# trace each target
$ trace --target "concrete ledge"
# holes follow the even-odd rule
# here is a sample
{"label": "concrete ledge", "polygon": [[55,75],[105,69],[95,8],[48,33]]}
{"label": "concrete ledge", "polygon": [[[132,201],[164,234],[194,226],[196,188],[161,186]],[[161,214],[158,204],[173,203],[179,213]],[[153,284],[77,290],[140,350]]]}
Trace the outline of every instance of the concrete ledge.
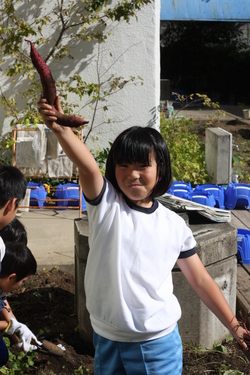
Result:
{"label": "concrete ledge", "polygon": [[237,252],[237,229],[229,223],[211,223],[213,224],[208,224],[190,225],[190,228],[197,242],[196,250],[204,266],[207,266],[217,262],[223,259],[234,256]]}
{"label": "concrete ledge", "polygon": [[93,330],[91,325],[90,320],[89,314],[86,308],[86,298],[84,285],[84,281],[86,265],[89,249],[88,241],[89,229],[88,221],[87,216],[83,216],[82,219],[75,219],[74,223],[75,245],[75,308],[78,319],[79,325],[79,334],[82,339],[86,342],[92,344],[93,340]]}
{"label": "concrete ledge", "polygon": [[[235,314],[236,308],[236,292],[237,270],[237,262],[235,254],[237,253],[237,229],[228,223],[214,223],[210,224],[189,225],[197,242],[197,252],[204,266],[220,288],[231,309]],[[186,281],[185,277],[176,265],[173,274],[174,292],[180,303],[182,310],[182,317],[178,323],[181,336],[183,340],[191,341],[199,345],[203,348],[212,348],[214,342],[220,342],[229,335],[229,332],[212,312],[206,307]]]}
{"label": "concrete ledge", "polygon": [[[182,310],[182,316],[179,322],[178,322],[180,334],[183,340],[190,341],[199,345],[204,349],[213,347],[214,342],[220,342],[231,334],[229,332],[212,312],[205,306],[187,282],[181,271],[173,273],[174,291],[175,294],[180,303]],[[236,257],[234,256],[206,267],[207,270],[220,288],[223,294],[234,313],[236,309],[236,280],[237,276],[235,271],[236,267]]]}

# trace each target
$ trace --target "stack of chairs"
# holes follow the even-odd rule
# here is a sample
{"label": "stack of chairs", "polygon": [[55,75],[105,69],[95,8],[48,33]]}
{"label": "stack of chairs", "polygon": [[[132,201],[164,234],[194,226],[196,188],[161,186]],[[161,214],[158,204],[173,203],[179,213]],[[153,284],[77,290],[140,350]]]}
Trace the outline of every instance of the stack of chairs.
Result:
{"label": "stack of chairs", "polygon": [[242,207],[249,207],[250,205],[250,185],[242,183],[229,183],[225,192],[225,203],[226,209],[233,209],[237,207],[239,208]]}
{"label": "stack of chairs", "polygon": [[250,230],[246,229],[238,228],[237,231],[237,247],[238,251],[237,254],[237,258],[240,262],[241,260],[243,264],[250,264]]}
{"label": "stack of chairs", "polygon": [[[197,185],[194,191],[193,199],[194,198],[199,203],[222,209],[225,209],[224,188],[216,184],[206,184],[202,185]],[[202,197],[198,198],[199,194]],[[211,199],[211,195],[215,198],[213,199],[212,197]],[[205,203],[200,203],[203,201]]]}
{"label": "stack of chairs", "polygon": [[193,191],[193,189],[190,182],[188,183],[187,183],[183,181],[174,181],[172,185],[168,191],[166,192],[169,194],[173,194],[171,195],[177,196],[184,199],[190,200],[190,195]]}

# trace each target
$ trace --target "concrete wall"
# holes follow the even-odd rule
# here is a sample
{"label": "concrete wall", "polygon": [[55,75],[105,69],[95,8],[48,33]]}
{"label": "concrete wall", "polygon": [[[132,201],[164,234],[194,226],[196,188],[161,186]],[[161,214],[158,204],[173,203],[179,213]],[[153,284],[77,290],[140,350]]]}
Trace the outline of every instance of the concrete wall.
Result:
{"label": "concrete wall", "polygon": [[82,219],[77,219],[76,218],[74,228],[75,254],[75,305],[76,313],[78,318],[79,326],[79,331],[80,337],[84,339],[85,342],[92,343],[93,339],[93,332],[90,321],[89,314],[86,308],[86,298],[84,286],[84,281],[87,259],[89,250],[88,241],[89,229],[87,216],[83,216]]}
{"label": "concrete wall", "polygon": [[[237,272],[237,262],[235,254],[237,253],[237,229],[227,223],[215,224],[189,225],[197,242],[197,252],[204,266],[220,288],[232,311],[236,314],[236,294]],[[182,339],[188,341],[199,344],[203,348],[212,348],[215,342],[220,342],[225,338],[229,336],[229,332],[218,319],[203,303],[189,285],[186,280],[181,271],[176,267],[173,272],[174,292],[180,303],[182,310],[182,316],[179,322],[179,328]]]}
{"label": "concrete wall", "polygon": [[[105,102],[101,103],[95,116],[93,136],[98,136],[94,143],[89,139],[89,147],[96,149],[107,147],[121,131],[130,126],[135,125],[159,127],[160,81],[160,50],[159,46],[160,32],[160,0],[155,0],[150,4],[144,6],[138,14],[138,21],[134,18],[128,23],[124,21],[107,25],[107,32],[112,33],[105,43],[80,42],[71,38],[70,47],[75,60],[65,59],[58,61],[47,61],[55,80],[60,79],[69,80],[70,76],[76,73],[80,74],[83,80],[89,83],[96,83],[100,80],[103,88],[107,87],[108,82],[113,76],[127,78],[140,76],[143,80],[143,86],[140,80],[136,79],[137,84],[131,83],[127,85],[121,90],[107,98]],[[50,14],[50,9],[58,2],[55,0],[33,0],[20,8],[21,15],[31,23],[36,16],[40,17],[44,14]],[[21,77],[14,84],[9,77],[4,77],[4,69],[0,74],[1,89],[9,100],[14,92],[21,93],[30,81]],[[89,97],[83,97],[81,103],[77,97],[68,93],[68,100],[79,105],[79,114],[84,116],[91,122],[94,114],[93,105]],[[1,107],[0,114],[0,133],[5,135],[10,129],[9,120],[4,120],[4,112]],[[50,39],[52,45],[58,36],[59,30],[47,28],[46,32]],[[46,56],[52,46],[44,44],[39,49],[40,56]],[[24,53],[29,53],[29,46],[24,40],[21,48]],[[6,64],[2,64],[0,68],[5,69],[7,62],[11,62],[12,56],[6,56]],[[114,6],[119,0],[111,0],[108,6]],[[19,102],[21,106],[26,105],[25,100],[20,97]],[[108,106],[108,111],[101,110],[104,105]],[[85,135],[89,129],[89,125],[84,130]],[[31,38],[32,42],[36,40],[35,36]],[[65,0],[64,5],[70,2]]]}

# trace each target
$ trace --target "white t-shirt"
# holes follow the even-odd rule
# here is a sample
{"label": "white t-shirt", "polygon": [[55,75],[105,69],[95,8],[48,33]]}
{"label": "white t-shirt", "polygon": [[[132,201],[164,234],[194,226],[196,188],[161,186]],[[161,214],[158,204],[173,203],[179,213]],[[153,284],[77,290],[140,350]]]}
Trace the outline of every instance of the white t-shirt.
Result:
{"label": "white t-shirt", "polygon": [[[1,269],[1,263],[5,254],[5,245],[3,240],[1,236],[0,238],[0,271]],[[6,293],[4,292],[0,289],[0,299],[2,299],[6,298]]]}
{"label": "white t-shirt", "polygon": [[191,231],[180,216],[166,208],[156,200],[151,208],[144,208],[135,205],[122,195],[116,191],[108,181],[104,179],[104,187],[99,197],[94,201],[89,202],[86,198],[89,226],[89,247],[90,247],[85,276],[86,301],[92,325],[95,332],[108,339],[118,341],[143,341],[161,337],[173,330],[181,316],[181,311],[179,303],[173,293],[172,270],[179,256],[186,257],[194,255],[196,243]]}

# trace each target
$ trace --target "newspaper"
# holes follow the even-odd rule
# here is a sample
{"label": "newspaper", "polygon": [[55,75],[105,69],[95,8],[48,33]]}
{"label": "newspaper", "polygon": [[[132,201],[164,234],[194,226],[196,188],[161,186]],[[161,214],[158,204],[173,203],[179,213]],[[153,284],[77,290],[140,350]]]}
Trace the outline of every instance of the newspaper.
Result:
{"label": "newspaper", "polygon": [[207,218],[212,221],[219,222],[231,222],[231,212],[227,210],[217,208],[204,205],[188,200],[167,193],[162,196],[156,199],[165,206],[173,211],[178,212],[190,211],[194,211]]}

